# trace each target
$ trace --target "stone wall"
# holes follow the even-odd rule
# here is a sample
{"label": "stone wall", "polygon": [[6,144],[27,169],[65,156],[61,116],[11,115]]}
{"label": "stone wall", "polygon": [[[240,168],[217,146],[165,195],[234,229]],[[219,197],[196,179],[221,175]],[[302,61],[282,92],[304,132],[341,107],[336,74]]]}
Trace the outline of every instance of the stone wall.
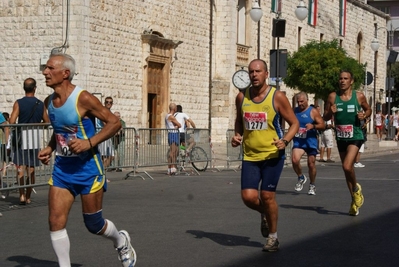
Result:
{"label": "stone wall", "polygon": [[[156,32],[168,39],[181,42],[175,50],[171,60],[169,94],[168,102],[175,102],[182,105],[185,110],[200,128],[212,128],[212,142],[224,142],[226,130],[234,126],[235,110],[235,97],[238,91],[231,83],[231,77],[236,69],[237,47],[236,43],[237,31],[237,1],[216,1],[166,0],[151,1],[115,0],[102,1],[96,0],[35,0],[29,1],[11,0],[0,2],[0,110],[10,112],[15,100],[23,96],[22,83],[25,78],[32,77],[38,80],[37,96],[42,99],[52,92],[51,88],[46,88],[41,73],[40,57],[48,55],[53,48],[62,46],[66,40],[67,20],[68,26],[67,53],[75,57],[77,64],[77,74],[73,82],[104,98],[109,95],[114,98],[114,111],[120,111],[128,126],[139,128],[146,126],[146,102],[143,96],[143,75],[145,71],[147,55],[144,51],[141,35],[145,32]],[[299,1],[283,1],[282,18],[286,19],[286,36],[280,39],[280,47],[292,52],[311,39],[319,40],[322,33],[324,40],[340,39],[350,56],[357,57],[360,50],[360,61],[368,64],[367,70],[372,72],[374,55],[369,47],[374,33],[374,23],[385,25],[385,17],[366,9],[355,0],[348,0],[347,27],[346,37],[338,36],[339,19],[338,0],[319,1],[319,21],[316,27],[309,26],[306,21],[299,21],[293,13]],[[276,42],[271,36],[272,20],[275,16],[270,10],[270,1],[262,1],[263,16],[261,20],[260,56],[269,62],[269,50],[276,47]],[[257,57],[257,24],[249,20],[247,38],[249,50],[249,60]],[[377,88],[384,88],[385,63],[381,55],[378,64]],[[281,89],[287,91],[287,97],[291,99],[295,91],[282,85]],[[363,37],[360,49],[356,45],[359,34]],[[379,33],[380,44],[384,43],[385,34]],[[252,3],[252,0],[247,0],[248,13]],[[298,38],[298,27],[302,28],[301,38]],[[381,44],[380,55],[384,53]]]}

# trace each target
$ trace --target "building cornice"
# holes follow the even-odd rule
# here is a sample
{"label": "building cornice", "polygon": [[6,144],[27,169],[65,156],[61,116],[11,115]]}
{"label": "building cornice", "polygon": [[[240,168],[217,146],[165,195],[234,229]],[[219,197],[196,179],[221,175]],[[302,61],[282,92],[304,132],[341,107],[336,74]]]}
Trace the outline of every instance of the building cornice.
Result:
{"label": "building cornice", "polygon": [[358,0],[347,0],[347,2],[352,3],[352,4],[372,13],[381,17],[385,18],[387,21],[391,19],[390,15],[383,12],[377,9],[376,8]]}

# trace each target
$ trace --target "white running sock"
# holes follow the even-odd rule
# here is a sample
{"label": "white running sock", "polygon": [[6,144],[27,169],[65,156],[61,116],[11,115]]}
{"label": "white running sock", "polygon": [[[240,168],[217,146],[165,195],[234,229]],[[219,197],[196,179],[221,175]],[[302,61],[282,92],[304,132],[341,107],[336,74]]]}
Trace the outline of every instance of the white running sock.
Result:
{"label": "white running sock", "polygon": [[119,232],[114,224],[114,223],[107,219],[105,219],[107,223],[106,226],[106,228],[102,236],[113,241],[115,249],[116,248],[121,248],[124,244],[125,240],[122,235],[119,234]]}
{"label": "white running sock", "polygon": [[57,231],[50,232],[51,242],[52,240],[52,245],[58,259],[59,266],[62,267],[70,267],[71,265],[69,252],[70,254],[70,243],[68,235],[66,230],[64,227],[64,229]]}
{"label": "white running sock", "polygon": [[273,233],[269,233],[269,237],[276,238],[277,240],[277,237],[278,239],[277,232]]}

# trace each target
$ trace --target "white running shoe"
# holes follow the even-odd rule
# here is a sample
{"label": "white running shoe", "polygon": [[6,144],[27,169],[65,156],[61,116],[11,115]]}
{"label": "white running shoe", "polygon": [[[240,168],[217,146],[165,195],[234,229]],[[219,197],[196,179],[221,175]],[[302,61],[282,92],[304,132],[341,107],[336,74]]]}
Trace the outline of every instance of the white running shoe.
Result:
{"label": "white running shoe", "polygon": [[316,195],[316,186],[312,184],[310,184],[309,188],[308,195]]}
{"label": "white running shoe", "polygon": [[298,181],[295,186],[294,190],[297,191],[301,191],[303,189],[303,185],[306,183],[307,179],[308,178],[304,175],[303,174],[303,179],[299,178],[298,177]]}
{"label": "white running shoe", "polygon": [[121,235],[125,238],[125,242],[123,246],[121,248],[117,248],[118,254],[118,258],[121,262],[123,267],[134,267],[137,261],[137,256],[135,251],[130,242],[130,237],[127,231],[123,230],[122,230],[118,232]]}
{"label": "white running shoe", "polygon": [[266,243],[263,247],[262,250],[268,252],[274,252],[278,250],[279,248],[279,242],[277,238],[272,237],[268,237]]}
{"label": "white running shoe", "polygon": [[355,163],[354,162],[354,167],[357,168],[361,168],[365,167],[365,165],[359,162]]}

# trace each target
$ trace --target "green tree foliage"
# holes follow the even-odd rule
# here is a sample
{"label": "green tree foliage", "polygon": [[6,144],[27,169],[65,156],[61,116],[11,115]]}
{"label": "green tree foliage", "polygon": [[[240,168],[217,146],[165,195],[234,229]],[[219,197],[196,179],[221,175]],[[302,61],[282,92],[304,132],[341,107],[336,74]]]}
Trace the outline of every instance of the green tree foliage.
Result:
{"label": "green tree foliage", "polygon": [[359,64],[355,59],[348,57],[346,51],[339,45],[337,39],[329,42],[325,41],[319,42],[315,41],[311,41],[305,45],[300,47],[297,51],[288,55],[287,62],[288,66],[287,71],[287,77],[283,79],[287,86],[306,92],[310,94],[315,94],[316,99],[326,100],[330,92],[336,91],[338,88],[339,74],[341,70],[348,70],[352,72],[355,80],[353,87],[356,91],[364,81],[365,77],[365,65]]}

